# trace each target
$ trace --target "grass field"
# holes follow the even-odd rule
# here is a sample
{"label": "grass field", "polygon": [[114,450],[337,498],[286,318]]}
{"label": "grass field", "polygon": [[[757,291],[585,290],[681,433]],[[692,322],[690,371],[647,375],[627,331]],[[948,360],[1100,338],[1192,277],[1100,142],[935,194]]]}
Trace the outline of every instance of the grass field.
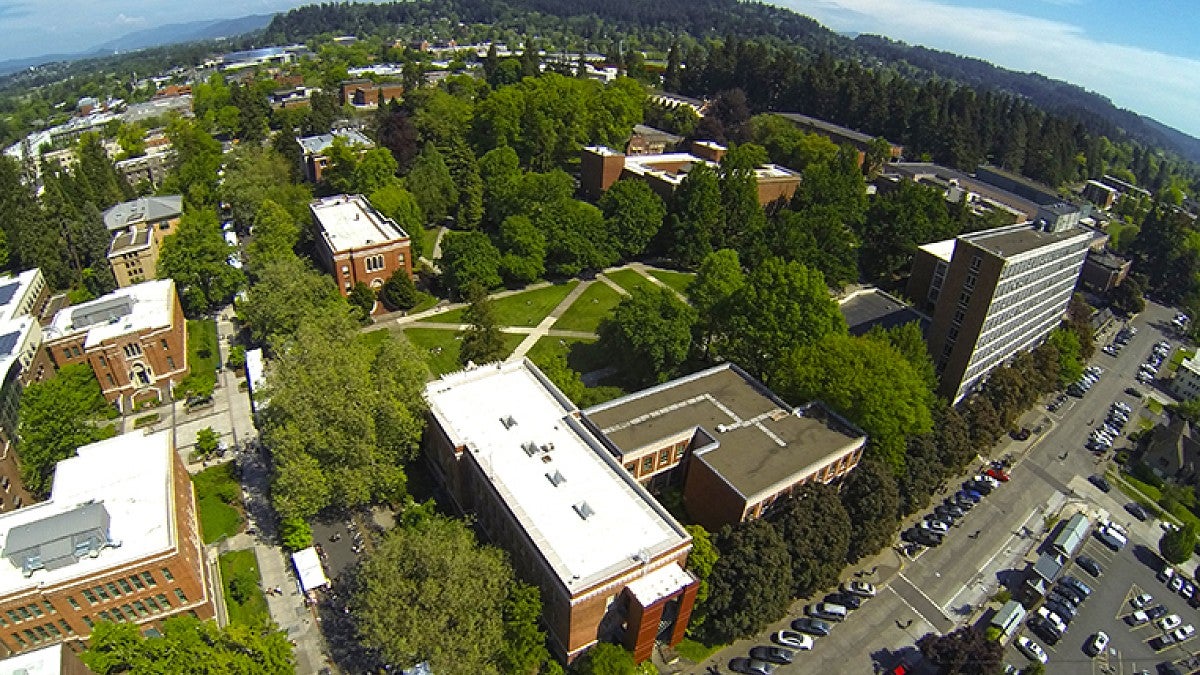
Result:
{"label": "grass field", "polygon": [[[460,342],[457,331],[425,328],[409,328],[402,331],[414,345],[429,351],[427,362],[432,373],[436,376],[461,369],[458,359]],[[501,334],[505,347],[505,356],[510,355],[525,336],[517,334]]]}
{"label": "grass field", "polygon": [[380,344],[387,339],[390,333],[387,329],[378,329],[359,334],[356,339],[361,342],[369,345],[377,350]]}
{"label": "grass field", "polygon": [[649,274],[671,288],[682,294],[686,295],[686,289],[691,282],[695,275],[691,273],[653,269],[647,270]]}
{"label": "grass field", "polygon": [[192,476],[196,491],[198,512],[203,540],[207,544],[239,532],[242,525],[241,488],[232,473],[232,463],[225,463],[207,469]]}
{"label": "grass field", "polygon": [[218,557],[223,582],[224,592],[230,623],[253,626],[259,625],[269,618],[269,611],[261,585],[261,578],[256,557],[253,549],[226,552]]}
{"label": "grass field", "polygon": [[680,656],[694,663],[698,663],[702,662],[714,653],[728,645],[716,645],[710,646],[688,638],[684,638],[677,646],[676,648]]}
{"label": "grass field", "polygon": [[605,367],[608,360],[600,352],[595,339],[569,338],[562,338],[547,336],[538,340],[526,355],[536,364],[542,367],[552,356],[560,354],[565,356],[568,366],[582,374]]}
{"label": "grass field", "polygon": [[594,332],[604,318],[610,315],[612,311],[621,300],[622,296],[602,282],[595,282],[586,289],[553,325],[554,329],[585,331]]}
{"label": "grass field", "polygon": [[189,375],[184,378],[176,389],[175,397],[184,398],[190,395],[210,395],[215,387],[216,381],[216,373],[219,363],[218,333],[216,323],[209,319],[187,320]]}
{"label": "grass field", "polygon": [[1157,415],[1162,413],[1163,409],[1162,403],[1153,397],[1148,397],[1146,400],[1146,408],[1152,413]]}
{"label": "grass field", "polygon": [[[578,285],[577,279],[569,282],[523,292],[491,301],[498,325],[503,326],[516,326],[535,327]],[[464,307],[452,311],[430,317],[430,321],[446,323],[466,323]]]}
{"label": "grass field", "polygon": [[654,284],[644,276],[633,270],[627,269],[621,269],[604,275],[631,293],[638,289],[647,291],[651,291],[656,288]]}

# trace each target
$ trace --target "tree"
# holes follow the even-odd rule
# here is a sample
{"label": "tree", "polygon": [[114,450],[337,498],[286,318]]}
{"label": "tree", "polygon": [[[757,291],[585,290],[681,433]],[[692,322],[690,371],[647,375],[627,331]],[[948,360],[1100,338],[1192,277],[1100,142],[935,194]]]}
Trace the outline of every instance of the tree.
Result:
{"label": "tree", "polygon": [[643,180],[625,179],[616,181],[602,196],[598,204],[604,216],[608,234],[621,259],[627,260],[641,255],[659,230],[665,216],[665,207],[662,200]]}
{"label": "tree", "polygon": [[442,275],[442,284],[454,297],[465,298],[467,289],[474,283],[485,289],[496,287],[501,283],[500,272],[500,252],[485,233],[478,231],[450,232],[442,240],[442,255],[438,262]]}
{"label": "tree", "polygon": [[833,206],[816,205],[799,212],[783,208],[770,220],[765,235],[765,244],[772,253],[788,261],[795,261],[821,272],[830,288],[839,288],[858,279],[859,235],[842,223]]}
{"label": "tree", "polygon": [[719,554],[712,536],[704,527],[698,524],[686,525],[686,529],[692,538],[692,550],[688,557],[687,568],[700,583],[695,597],[692,617],[689,623],[688,632],[693,633],[701,629],[706,618],[705,606],[710,593],[710,585],[708,580],[719,558]]}
{"label": "tree", "polygon": [[18,428],[20,465],[23,480],[27,489],[35,495],[47,495],[56,463],[73,456],[78,447],[106,438],[112,433],[111,427],[101,427],[91,423],[93,418],[110,409],[90,366],[85,363],[64,365],[53,378],[30,384],[20,396]]}
{"label": "tree", "polygon": [[405,233],[409,236],[413,254],[418,256],[427,254],[428,243],[425,236],[425,217],[415,197],[397,182],[393,182],[369,194],[369,201],[381,213],[396,222]]}
{"label": "tree", "polygon": [[846,561],[853,563],[878,551],[889,544],[896,531],[900,498],[897,486],[891,472],[887,466],[875,460],[865,459],[846,477],[841,494],[841,499],[852,525],[852,532]]}
{"label": "tree", "polygon": [[886,342],[834,333],[827,335],[818,342],[796,350],[783,361],[773,380],[781,393],[791,400],[820,400],[865,430],[869,440],[868,454],[884,462],[896,473],[902,472],[907,438],[911,435],[928,433],[933,425],[929,409],[934,399],[928,385],[896,349]]}
{"label": "tree", "polygon": [[246,254],[253,268],[257,269],[268,262],[282,258],[293,256],[300,237],[300,229],[290,213],[274,201],[266,198],[259,207],[253,221],[254,235],[246,246]]}
{"label": "tree", "polygon": [[369,194],[395,183],[398,166],[390,152],[383,148],[374,148],[365,152],[355,166],[350,192]]}
{"label": "tree", "polygon": [[380,146],[390,151],[400,171],[407,172],[419,150],[417,130],[399,102],[393,100],[379,106],[377,117],[377,132],[376,136]]}
{"label": "tree", "polygon": [[724,212],[723,229],[719,230],[713,246],[720,248],[732,248],[738,251],[742,259],[748,261],[760,261],[766,254],[766,219],[758,198],[758,188],[756,174],[757,167],[767,161],[766,151],[750,143],[730,148],[721,161],[719,175],[722,206]]}
{"label": "tree", "polygon": [[889,279],[909,267],[918,246],[928,242],[944,239],[956,234],[942,192],[911,181],[901,181],[898,188],[874,199],[859,230],[862,242],[861,265],[864,274],[870,278]]}
{"label": "tree", "polygon": [[390,310],[411,310],[420,300],[421,295],[410,276],[404,269],[399,269],[385,283],[380,293],[380,298]]}
{"label": "tree", "polygon": [[794,262],[787,263],[777,258],[770,258],[753,270],[728,304],[728,312],[722,321],[726,331],[714,341],[714,351],[720,356],[738,364],[760,379],[768,380],[775,374],[785,358],[796,348],[815,343],[827,334],[844,334],[847,328],[837,305],[830,296],[821,274]]}
{"label": "tree", "polygon": [[415,525],[398,528],[387,534],[375,551],[363,560],[358,577],[358,589],[351,601],[363,644],[380,651],[386,660],[405,668],[427,660],[435,672],[496,673],[498,657],[504,647],[505,627],[504,615],[514,576],[503,552],[490,546],[480,546],[466,523],[435,514]]}
{"label": "tree", "polygon": [[639,672],[630,652],[618,645],[602,641],[587,651],[574,668],[574,672],[580,675],[635,675]]}
{"label": "tree", "polygon": [[405,180],[405,187],[413,194],[428,223],[440,224],[454,211],[458,202],[458,192],[453,177],[444,160],[442,155],[432,143],[427,143],[414,162]]}
{"label": "tree", "polygon": [[257,224],[258,213],[268,199],[281,208],[296,222],[306,222],[312,217],[308,207],[312,197],[309,187],[292,183],[293,170],[285,156],[272,149],[249,146],[240,146],[227,156],[224,168],[225,174],[219,190],[221,199],[229,205],[233,221],[244,228],[255,224],[255,236],[261,236]]}
{"label": "tree", "polygon": [[518,581],[514,581],[504,605],[503,613],[504,629],[504,640],[499,656],[499,664],[503,672],[517,674],[537,672],[541,664],[550,659],[550,655],[546,647],[546,634],[537,626],[542,614],[542,605],[538,588]]}
{"label": "tree", "polygon": [[722,321],[731,309],[726,306],[746,282],[736,250],[722,249],[708,254],[701,263],[697,274],[688,285],[686,293],[697,314],[696,333],[698,343],[707,355],[711,340],[723,330]]}
{"label": "tree", "polygon": [[484,188],[477,160],[466,141],[457,135],[450,139],[444,151],[445,161],[458,191],[458,198],[454,211],[457,227],[464,229],[474,229],[479,227],[484,212],[483,201]]}
{"label": "tree", "polygon": [[195,442],[195,450],[198,455],[204,458],[208,458],[218,450],[220,444],[219,435],[210,426],[197,431]]}
{"label": "tree", "polygon": [[710,588],[705,629],[708,638],[715,643],[724,643],[759,632],[762,628],[786,614],[791,598],[791,562],[786,543],[770,522],[760,519],[742,523],[719,539],[720,556],[709,579]]}
{"label": "tree", "polygon": [[256,273],[256,281],[248,288],[246,300],[238,305],[239,314],[250,330],[252,338],[258,343],[269,344],[273,336],[292,336],[306,318],[328,313],[349,312],[344,298],[329,275],[316,270],[295,255],[266,261]]}
{"label": "tree", "polygon": [[875,326],[866,334],[868,338],[887,342],[900,353],[930,390],[935,390],[938,382],[935,368],[926,346],[920,322],[912,321],[901,325],[885,328],[881,325]]}
{"label": "tree", "polygon": [[1075,293],[1068,304],[1066,325],[1077,335],[1079,342],[1079,355],[1085,362],[1093,356],[1095,351],[1094,338],[1091,321],[1094,310],[1087,302],[1082,293]]}
{"label": "tree", "polygon": [[1163,534],[1159,542],[1159,550],[1164,559],[1174,565],[1182,564],[1191,558],[1196,543],[1197,529],[1195,523],[1188,521],[1182,528],[1170,530]]}
{"label": "tree", "polygon": [[841,571],[845,565],[850,544],[851,522],[846,510],[840,501],[835,488],[819,482],[807,484],[792,495],[771,520],[787,545],[791,561],[792,586],[790,592],[793,597],[807,597],[821,589],[835,584]]}
{"label": "tree", "polygon": [[182,194],[190,207],[206,207],[215,206],[217,195],[217,175],[222,163],[222,146],[194,122],[181,117],[173,119],[167,126],[166,133],[176,153],[176,168],[166,176],[161,187],[161,192],[165,194]]}
{"label": "tree", "polygon": [[358,311],[361,317],[365,320],[369,318],[375,306],[376,300],[376,295],[374,290],[368,285],[362,281],[358,281],[353,285],[347,298],[351,307]]}
{"label": "tree", "polygon": [[1047,338],[1046,342],[1056,349],[1058,357],[1058,368],[1056,380],[1058,384],[1064,387],[1077,380],[1083,375],[1083,364],[1079,339],[1077,333],[1071,330],[1060,327],[1051,331]]}
{"label": "tree", "polygon": [[610,318],[601,323],[599,329],[601,350],[613,357],[627,377],[634,381],[664,382],[673,374],[689,353],[696,314],[694,310],[677,299],[671,290],[664,288],[649,290],[635,289],[632,295],[619,303]]}
{"label": "tree", "polygon": [[602,212],[595,206],[567,197],[563,197],[547,203],[532,218],[535,225],[547,235],[546,269],[550,273],[563,276],[574,276],[587,269],[601,269],[617,262],[617,253],[607,231]]}
{"label": "tree", "polygon": [[982,630],[974,626],[965,626],[945,635],[929,633],[918,640],[917,645],[924,657],[942,673],[946,675],[999,675],[1003,663],[1004,649],[1000,642],[988,639]]}
{"label": "tree", "polygon": [[493,308],[485,290],[477,284],[471,284],[467,290],[467,296],[470,303],[463,316],[469,325],[462,335],[459,358],[461,364],[465,366],[470,363],[483,364],[503,360],[505,353],[505,346],[495,317]]}
{"label": "tree", "polygon": [[160,279],[174,279],[185,312],[192,315],[208,312],[229,302],[244,282],[244,272],[230,266],[227,261],[234,249],[224,239],[214,211],[193,209],[184,213],[175,233],[165,238],[161,250],[157,272]]}
{"label": "tree", "polygon": [[217,672],[233,675],[282,675],[294,672],[296,667],[293,651],[286,633],[273,626],[266,629],[234,623],[220,629],[214,621],[202,622],[195,618],[182,614],[163,620],[160,636],[144,637],[136,623],[97,622],[88,640],[87,649],[80,657],[88,668],[99,675],[174,673],[185,675],[200,675]]}
{"label": "tree", "polygon": [[524,284],[532,282],[544,275],[547,244],[544,233],[534,225],[530,219],[522,214],[506,217],[500,227],[499,242],[502,257],[500,263],[500,272],[507,282],[513,284]]}

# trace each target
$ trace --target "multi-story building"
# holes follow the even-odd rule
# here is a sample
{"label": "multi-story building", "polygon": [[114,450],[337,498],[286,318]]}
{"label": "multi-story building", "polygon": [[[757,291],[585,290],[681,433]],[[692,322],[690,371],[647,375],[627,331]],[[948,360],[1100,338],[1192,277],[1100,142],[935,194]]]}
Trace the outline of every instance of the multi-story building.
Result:
{"label": "multi-story building", "polygon": [[1082,196],[1100,208],[1106,210],[1110,208],[1114,205],[1116,198],[1119,193],[1118,190],[1101,182],[1088,179],[1082,191]]}
{"label": "multi-story building", "polygon": [[1128,275],[1131,268],[1131,261],[1107,251],[1094,251],[1089,251],[1081,271],[1080,281],[1090,290],[1101,293],[1106,292],[1120,285]]}
{"label": "multi-story building", "polygon": [[726,363],[584,410],[584,421],[603,439],[618,462],[639,482],[654,489],[681,483],[688,514],[710,531],[760,517],[799,487],[811,481],[834,482],[852,470],[860,460],[867,439],[863,432],[819,403],[792,407],[736,365]]}
{"label": "multi-story building", "polygon": [[1182,360],[1176,372],[1171,387],[1177,396],[1185,400],[1194,399],[1200,397],[1200,359],[1194,356]]}
{"label": "multi-story building", "polygon": [[[725,147],[711,141],[694,141],[690,152],[677,152],[658,154],[627,155],[604,146],[590,146],[583,148],[581,156],[580,179],[582,193],[589,199],[596,200],[617,180],[632,178],[643,180],[664,200],[668,200],[693,167],[702,163],[715,169],[726,152]],[[800,174],[780,165],[766,164],[755,169],[758,191],[758,200],[761,205],[791,198],[799,185]]]}
{"label": "multi-story building", "polygon": [[391,100],[401,98],[404,93],[404,87],[399,83],[387,83],[377,84],[368,78],[343,81],[340,85],[341,101],[343,105],[348,104],[358,107],[374,107]]}
{"label": "multi-story building", "polygon": [[919,247],[908,284],[908,297],[934,317],[925,338],[940,378],[939,393],[956,403],[980,385],[990,371],[1019,351],[1036,347],[1062,319],[1073,292],[1094,233],[1076,226],[1058,229],[1043,223],[1025,223],[972,233]]}
{"label": "multi-story building", "polygon": [[1080,208],[1063,201],[1054,189],[1018,174],[994,166],[980,165],[974,174],[976,179],[1020,196],[1037,204],[1039,208],[1037,213],[1031,220],[1045,220],[1053,230],[1064,230],[1078,225],[1084,214]]}
{"label": "multi-story building", "polygon": [[60,310],[45,328],[44,346],[57,368],[74,363],[86,363],[92,368],[107,399],[116,403],[122,411],[132,410],[139,402],[156,399],[169,401],[173,386],[188,374],[186,324],[173,281],[168,279],[145,282],[119,289],[98,299]]}
{"label": "multi-story building", "polygon": [[119,287],[125,287],[156,278],[156,268],[162,241],[175,232],[182,215],[182,197],[178,195],[145,197],[115,205],[104,213],[105,225],[113,236],[107,256]]}
{"label": "multi-story building", "polygon": [[167,175],[177,164],[177,153],[172,149],[168,149],[159,152],[155,152],[114,162],[114,167],[130,185],[137,186],[144,183],[153,187],[160,185]]}
{"label": "multi-story building", "polygon": [[[775,113],[781,117],[791,122],[804,131],[822,136],[839,145],[849,145],[858,151],[860,165],[876,137],[849,128],[816,118],[796,113]],[[888,142],[888,159],[899,159],[903,154],[903,146]]]}
{"label": "multi-story building", "polygon": [[363,195],[338,195],[313,201],[310,206],[317,234],[317,257],[332,275],[343,295],[348,295],[355,284],[361,282],[378,291],[393,274],[400,271],[412,276],[411,242],[408,235],[394,221],[378,212]]}
{"label": "multi-story building", "polygon": [[49,297],[49,289],[39,267],[20,272],[16,277],[6,275],[0,277],[0,320],[8,320],[27,315],[38,318],[44,308]]}
{"label": "multi-story building", "polygon": [[146,628],[159,627],[163,619],[185,612],[204,620],[214,616],[213,596],[198,525],[193,487],[168,430],[149,435],[137,431],[78,448],[77,455],[57,464],[50,500],[0,515],[0,534],[4,559],[0,561],[0,650],[7,654],[26,652],[58,642],[87,639],[98,621],[131,622]]}
{"label": "multi-story building", "polygon": [[54,367],[41,347],[43,338],[42,327],[33,317],[25,315],[12,319],[0,320],[0,513],[36,501],[24,486],[20,468],[20,459],[16,451],[18,416],[21,395],[25,386],[54,372]]}
{"label": "multi-story building", "polygon": [[339,139],[360,155],[375,146],[373,142],[358,130],[351,128],[333,130],[328,134],[304,137],[297,139],[301,149],[302,169],[307,180],[314,183],[322,180],[324,173],[329,167],[330,159],[327,155],[329,149],[333,147],[335,139]]}
{"label": "multi-story building", "polygon": [[436,472],[461,510],[472,513],[491,540],[509,551],[517,574],[541,589],[543,622],[557,654],[569,662],[600,640],[620,639],[640,661],[649,657],[656,641],[678,644],[688,624],[698,583],[684,568],[692,545],[690,535],[615,459],[604,442],[581,421],[578,409],[531,363],[525,360],[483,366],[448,375],[427,385],[425,392],[432,421],[426,432],[426,450]]}

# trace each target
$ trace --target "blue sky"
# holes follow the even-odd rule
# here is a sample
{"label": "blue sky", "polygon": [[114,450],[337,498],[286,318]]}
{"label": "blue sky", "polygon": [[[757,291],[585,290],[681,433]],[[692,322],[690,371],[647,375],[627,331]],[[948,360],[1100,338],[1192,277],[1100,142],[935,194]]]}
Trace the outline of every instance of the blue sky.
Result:
{"label": "blue sky", "polygon": [[1200,27],[1200,2],[1186,0],[770,0],[774,3],[811,16],[833,30],[880,34],[897,40],[981,58],[1014,70],[1034,71],[1079,85],[1108,97],[1117,105],[1141,113],[1200,138],[1200,43],[1195,36]]}

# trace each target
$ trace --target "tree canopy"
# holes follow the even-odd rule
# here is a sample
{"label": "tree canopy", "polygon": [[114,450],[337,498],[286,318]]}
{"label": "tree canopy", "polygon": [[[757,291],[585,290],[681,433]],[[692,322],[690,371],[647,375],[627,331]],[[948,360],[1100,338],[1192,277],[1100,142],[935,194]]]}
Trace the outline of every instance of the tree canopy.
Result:
{"label": "tree canopy", "polygon": [[234,249],[224,239],[215,212],[205,209],[193,209],[184,213],[175,233],[168,236],[163,242],[157,268],[159,279],[174,279],[185,312],[192,316],[210,311],[229,302],[245,282],[244,272],[229,265],[228,260]]}
{"label": "tree canopy", "polygon": [[673,375],[689,354],[696,315],[693,309],[679,301],[670,289],[657,287],[650,290],[636,289],[631,296],[620,301],[610,318],[601,323],[599,330],[601,344],[606,354],[612,354],[621,366],[623,372],[646,382],[663,382]]}
{"label": "tree canopy", "polygon": [[57,462],[74,456],[76,448],[112,436],[112,429],[98,426],[92,423],[93,418],[110,409],[91,368],[87,363],[64,365],[53,378],[30,384],[20,397],[18,434],[20,465],[23,481],[28,491],[37,495],[49,494],[53,473]]}
{"label": "tree canopy", "polygon": [[97,675],[153,675],[159,673],[177,673],[185,675],[202,675],[218,672],[233,675],[286,675],[295,671],[295,660],[286,633],[273,627],[266,630],[235,623],[219,629],[214,621],[202,622],[185,614],[163,620],[160,637],[145,637],[136,623],[97,622],[80,659]]}
{"label": "tree canopy", "polygon": [[708,637],[721,643],[756,633],[785,614],[790,603],[792,584],[791,574],[792,564],[786,543],[769,521],[758,519],[740,524],[727,534],[723,534],[718,544],[720,555],[709,578],[710,592],[704,629]]}

